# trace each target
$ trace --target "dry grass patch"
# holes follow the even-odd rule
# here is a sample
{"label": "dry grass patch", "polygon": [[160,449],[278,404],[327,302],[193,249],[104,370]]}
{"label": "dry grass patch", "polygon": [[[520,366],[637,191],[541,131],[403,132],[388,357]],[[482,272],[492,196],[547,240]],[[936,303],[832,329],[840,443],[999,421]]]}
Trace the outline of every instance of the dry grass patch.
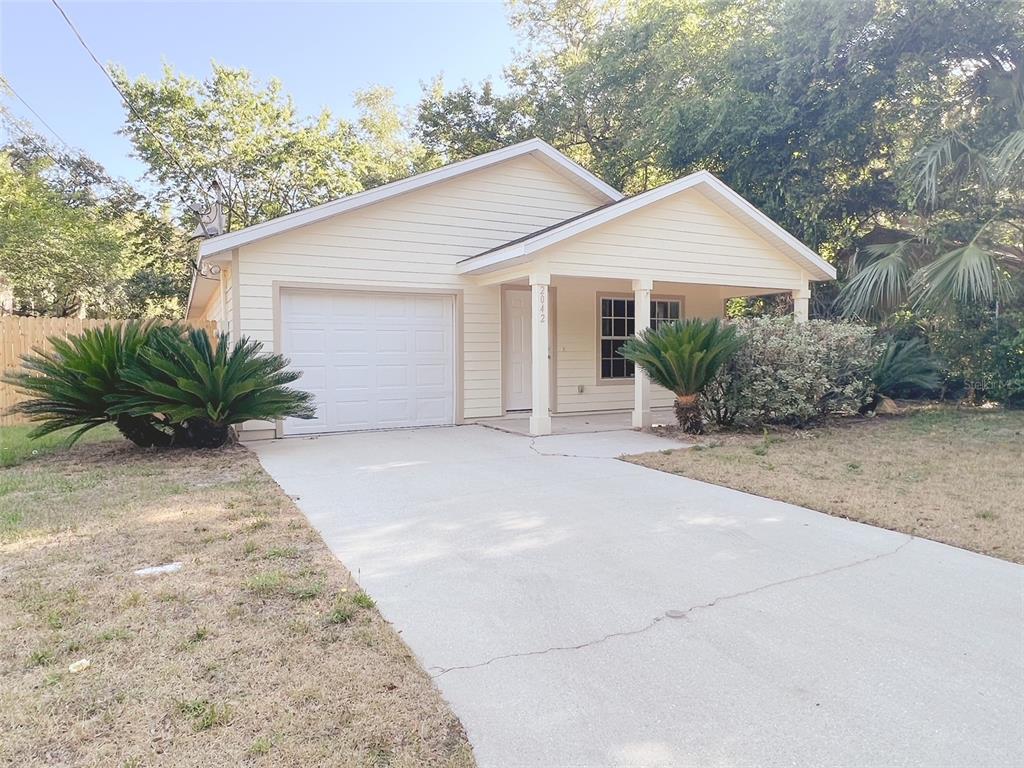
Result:
{"label": "dry grass patch", "polygon": [[813,430],[778,430],[760,434],[721,434],[702,437],[694,449],[639,455],[626,459],[649,467],[819,510],[827,513],[951,544],[1016,562],[1024,560],[1024,412],[935,406],[914,411],[903,416],[852,420]]}
{"label": "dry grass patch", "polygon": [[[0,765],[151,766],[203,766],[218,765],[471,766],[475,763],[460,725],[404,644],[279,488],[261,471],[254,456],[240,447],[216,452],[149,452],[108,441],[37,459],[0,472]],[[146,577],[134,576],[136,568],[181,561],[179,572]],[[87,668],[71,673],[69,666],[87,658]]]}

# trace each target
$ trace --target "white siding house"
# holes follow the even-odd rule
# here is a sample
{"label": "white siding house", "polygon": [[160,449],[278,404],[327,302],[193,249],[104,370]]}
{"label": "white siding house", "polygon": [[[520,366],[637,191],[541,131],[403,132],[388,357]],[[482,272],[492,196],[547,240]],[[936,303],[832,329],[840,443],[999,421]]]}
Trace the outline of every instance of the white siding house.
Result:
{"label": "white siding house", "polygon": [[217,319],[234,340],[245,335],[288,357],[303,374],[297,385],[317,395],[317,420],[244,424],[243,436],[252,438],[337,431],[456,423],[521,410],[531,412],[531,431],[540,435],[550,430],[550,414],[633,409],[635,425],[649,424],[650,407],[670,403],[671,395],[636,377],[612,351],[624,335],[663,317],[721,317],[726,298],[791,291],[797,317],[806,317],[809,281],[834,279],[834,269],[709,174],[699,173],[631,198],[624,197],[541,141],[533,140],[203,242],[200,260],[221,267],[215,279],[197,278],[190,301],[189,316]]}

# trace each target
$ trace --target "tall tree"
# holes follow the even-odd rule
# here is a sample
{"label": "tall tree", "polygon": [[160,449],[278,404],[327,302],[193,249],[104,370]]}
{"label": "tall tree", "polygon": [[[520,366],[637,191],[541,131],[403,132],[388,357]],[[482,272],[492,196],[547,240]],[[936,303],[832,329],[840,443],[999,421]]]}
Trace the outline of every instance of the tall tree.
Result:
{"label": "tall tree", "polygon": [[50,185],[44,177],[47,167],[41,160],[29,165],[21,161],[16,168],[10,151],[2,150],[0,154],[0,276],[12,294],[14,311],[20,314],[63,316],[75,316],[84,310],[101,306],[120,277],[118,267],[121,255],[121,240],[115,227],[93,205],[72,205],[62,191]]}
{"label": "tall tree", "polygon": [[[522,33],[533,41],[506,74],[510,91],[501,97],[503,110],[480,110],[484,91],[466,87],[440,97],[428,92],[420,106],[421,124],[439,125],[446,109],[455,117],[433,134],[435,151],[495,144],[530,131],[548,140],[618,187],[633,193],[699,168],[711,170],[828,258],[839,260],[867,238],[884,239],[886,230],[897,230],[913,208],[902,182],[920,137],[937,134],[981,82],[970,74],[992,56],[1002,59],[1024,47],[1024,6],[1013,0],[626,0],[617,4],[589,0],[515,0],[509,14]],[[509,130],[518,121],[525,129]]]}
{"label": "tall tree", "polygon": [[1024,292],[1024,51],[1000,51],[996,49],[964,71],[964,81],[974,81],[973,87],[965,88],[962,103],[944,115],[943,129],[918,146],[903,176],[911,210],[887,241],[859,249],[851,260],[852,275],[839,296],[846,315],[876,315],[908,306],[925,311],[941,311],[953,305],[973,304],[985,307],[1021,297]]}
{"label": "tall tree", "polygon": [[26,127],[18,125],[23,137],[0,148],[0,279],[13,296],[13,311],[22,314],[59,316],[84,315],[115,317],[178,316],[189,279],[189,247],[167,208],[154,206],[125,181],[111,178],[100,164],[82,154],[56,149]]}
{"label": "tall tree", "polygon": [[127,112],[123,130],[148,168],[148,175],[159,184],[163,198],[177,205],[182,198],[207,207],[213,202],[205,191],[216,182],[222,190],[227,230],[234,230],[337,198],[412,173],[419,158],[416,146],[406,138],[389,90],[372,89],[356,96],[361,116],[355,124],[334,117],[326,108],[313,118],[302,118],[277,79],[261,85],[247,71],[213,64],[211,76],[202,82],[178,73],[168,66],[157,82],[142,76],[133,80],[121,69],[114,75],[135,109]]}

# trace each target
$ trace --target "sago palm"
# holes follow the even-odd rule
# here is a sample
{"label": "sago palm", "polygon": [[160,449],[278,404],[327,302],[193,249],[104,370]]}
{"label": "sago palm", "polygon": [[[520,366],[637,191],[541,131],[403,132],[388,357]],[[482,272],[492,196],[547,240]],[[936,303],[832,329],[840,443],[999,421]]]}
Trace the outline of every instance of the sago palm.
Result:
{"label": "sago palm", "polygon": [[941,363],[931,354],[921,337],[901,340],[889,339],[883,352],[875,366],[872,376],[877,392],[888,397],[912,396],[934,392],[941,386],[942,380]]}
{"label": "sago palm", "polygon": [[273,420],[285,417],[312,418],[315,414],[311,394],[284,386],[301,377],[299,372],[286,370],[287,360],[279,355],[261,355],[262,344],[244,338],[232,347],[226,334],[220,333],[215,344],[205,330],[195,329],[182,338],[158,337],[121,371],[122,387],[108,399],[113,413],[134,416],[157,412],[184,430],[185,443],[197,447],[217,447],[227,441],[231,425],[250,420]]}
{"label": "sago palm", "polygon": [[620,349],[620,354],[642,369],[652,381],[676,394],[675,411],[679,424],[686,432],[698,434],[703,431],[699,400],[702,392],[720,368],[739,350],[743,342],[737,336],[736,329],[717,320],[692,319],[663,324],[658,329],[648,329],[626,341]]}
{"label": "sago palm", "polygon": [[117,389],[121,381],[120,370],[133,362],[155,334],[179,335],[178,328],[161,328],[150,322],[130,321],[119,325],[107,325],[64,338],[54,337],[49,340],[52,349],[38,350],[23,358],[23,369],[3,378],[27,398],[10,409],[40,424],[29,435],[34,438],[64,429],[77,428],[68,438],[71,444],[86,432],[113,420],[125,436],[142,446],[169,445],[173,438],[172,431],[147,414],[119,416],[110,412],[108,399]]}

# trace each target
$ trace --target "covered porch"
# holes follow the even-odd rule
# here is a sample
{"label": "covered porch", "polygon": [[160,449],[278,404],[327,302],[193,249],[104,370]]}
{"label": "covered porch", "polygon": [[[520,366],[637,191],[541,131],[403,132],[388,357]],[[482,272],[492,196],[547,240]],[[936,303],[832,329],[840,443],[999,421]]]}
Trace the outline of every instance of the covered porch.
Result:
{"label": "covered porch", "polygon": [[778,285],[761,287],[691,283],[665,280],[556,275],[527,271],[523,274],[479,279],[482,285],[495,279],[500,303],[501,348],[500,379],[502,408],[500,417],[477,419],[478,423],[515,433],[535,436],[643,428],[662,423],[674,423],[673,394],[658,386],[617,354],[625,339],[650,327],[682,318],[723,318],[728,299],[790,292],[797,320],[807,318],[809,291],[806,285],[782,290]]}
{"label": "covered porch", "polygon": [[501,413],[518,412],[533,436],[553,433],[553,414],[629,411],[631,427],[642,428],[653,424],[655,409],[671,406],[674,394],[655,386],[617,352],[626,339],[650,327],[679,319],[724,317],[726,301],[735,297],[789,293],[797,322],[808,318],[811,281],[834,279],[835,271],[829,264],[711,174],[699,172],[678,181],[602,207],[578,217],[463,260],[456,269],[477,288],[498,288],[501,314]]}

